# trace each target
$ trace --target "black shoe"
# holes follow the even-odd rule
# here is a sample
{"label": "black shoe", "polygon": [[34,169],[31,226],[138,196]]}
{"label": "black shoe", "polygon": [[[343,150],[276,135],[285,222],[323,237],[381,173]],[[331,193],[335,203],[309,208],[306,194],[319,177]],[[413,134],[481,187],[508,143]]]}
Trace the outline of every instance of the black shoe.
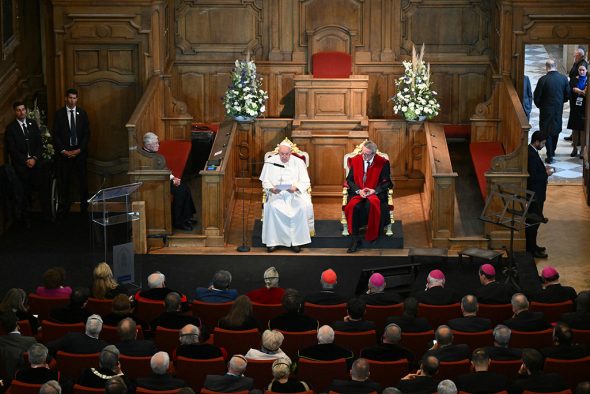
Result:
{"label": "black shoe", "polygon": [[291,248],[293,252],[298,253],[301,251],[301,247],[299,246],[292,246]]}
{"label": "black shoe", "polygon": [[545,247],[537,246],[536,247],[536,251],[543,252],[547,251],[546,250],[546,248]]}
{"label": "black shoe", "polygon": [[572,141],[573,139],[573,138],[571,135],[569,136],[564,137],[564,140],[567,141]]}
{"label": "black shoe", "polygon": [[197,224],[198,221],[195,219],[191,219],[193,218],[186,220],[192,225]]}
{"label": "black shoe", "polygon": [[548,219],[542,215],[535,213],[528,213],[527,215],[527,219],[529,219],[529,222],[533,224],[540,223],[547,223],[548,221]]}
{"label": "black shoe", "polygon": [[174,226],[176,229],[186,231],[192,231],[193,229],[193,228],[190,224],[186,224],[185,222],[185,224]]}
{"label": "black shoe", "polygon": [[357,251],[357,250],[360,246],[362,242],[361,240],[356,238],[357,237],[353,237],[351,243],[350,247],[347,249],[347,253],[353,253]]}
{"label": "black shoe", "polygon": [[570,154],[570,157],[574,157],[578,156],[578,152],[576,148],[574,148]]}
{"label": "black shoe", "polygon": [[543,251],[535,250],[533,253],[533,257],[538,258],[548,258],[548,254],[547,253]]}
{"label": "black shoe", "polygon": [[552,157],[548,157],[545,159],[545,163],[550,164],[554,163],[554,159]]}
{"label": "black shoe", "polygon": [[276,246],[272,246],[274,247],[267,247],[267,253],[271,253],[275,251],[276,250]]}

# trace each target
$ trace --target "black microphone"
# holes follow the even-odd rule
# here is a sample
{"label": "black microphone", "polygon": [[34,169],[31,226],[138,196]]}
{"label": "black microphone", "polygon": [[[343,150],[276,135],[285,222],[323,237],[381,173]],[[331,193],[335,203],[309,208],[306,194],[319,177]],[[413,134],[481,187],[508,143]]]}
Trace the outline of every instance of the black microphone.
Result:
{"label": "black microphone", "polygon": [[277,167],[284,168],[285,168],[285,165],[276,163],[268,162],[265,161],[264,164],[270,164]]}

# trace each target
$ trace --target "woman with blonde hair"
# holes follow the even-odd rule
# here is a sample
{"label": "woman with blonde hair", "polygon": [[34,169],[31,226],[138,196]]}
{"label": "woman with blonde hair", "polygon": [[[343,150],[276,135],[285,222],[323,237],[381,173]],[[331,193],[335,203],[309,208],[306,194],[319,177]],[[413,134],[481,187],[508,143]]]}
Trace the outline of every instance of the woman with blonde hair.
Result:
{"label": "woman with blonde hair", "polygon": [[23,289],[17,288],[11,288],[5,295],[0,304],[0,314],[9,313],[14,313],[19,321],[22,320],[28,320],[31,326],[32,333],[36,334],[40,325],[37,318],[28,311],[27,293]]}
{"label": "woman with blonde hair", "polygon": [[115,281],[111,268],[106,262],[101,262],[94,268],[93,274],[92,297],[99,299],[112,299],[119,294],[127,294],[126,289]]}
{"label": "woman with blonde hair", "polygon": [[268,386],[267,390],[272,392],[281,393],[298,393],[305,392],[310,390],[309,386],[304,382],[296,379],[289,378],[291,371],[292,364],[289,358],[279,358],[273,362],[272,369],[273,379]]}

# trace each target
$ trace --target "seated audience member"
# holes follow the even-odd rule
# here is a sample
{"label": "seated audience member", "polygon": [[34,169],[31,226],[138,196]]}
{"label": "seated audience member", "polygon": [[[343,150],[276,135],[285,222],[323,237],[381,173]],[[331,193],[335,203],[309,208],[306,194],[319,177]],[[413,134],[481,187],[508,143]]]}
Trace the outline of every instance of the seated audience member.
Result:
{"label": "seated audience member", "polygon": [[318,344],[299,350],[298,357],[317,361],[331,361],[343,358],[348,362],[349,367],[354,355],[353,352],[334,343],[335,333],[333,329],[327,325],[320,327],[317,334]]}
{"label": "seated audience member", "polygon": [[449,379],[447,379],[440,382],[437,387],[437,394],[457,394],[457,387],[453,381]]}
{"label": "seated audience member", "polygon": [[98,368],[88,368],[84,370],[78,382],[81,385],[87,387],[100,388],[104,388],[108,380],[114,377],[124,375],[121,369],[119,361],[119,350],[113,345],[108,345],[101,350],[99,357],[99,364]]}
{"label": "seated audience member", "polygon": [[279,331],[275,330],[265,330],[262,335],[261,344],[261,349],[250,349],[245,356],[247,359],[262,360],[272,360],[282,358],[289,358],[280,348],[283,342],[284,338],[283,334]]}
{"label": "seated audience member", "polygon": [[233,356],[228,363],[228,369],[226,375],[207,375],[203,387],[209,390],[219,392],[234,392],[250,390],[252,389],[254,384],[253,379],[245,376],[244,375],[247,365],[247,359],[242,355],[237,354]]}
{"label": "seated audience member", "polygon": [[51,354],[55,355],[59,350],[71,353],[82,354],[99,353],[108,344],[103,340],[99,339],[100,331],[101,333],[103,323],[101,317],[95,314],[88,317],[84,333],[76,332],[69,332],[61,338],[47,344],[47,346]]}
{"label": "seated audience member", "polygon": [[32,331],[34,335],[37,333],[40,326],[38,319],[28,311],[27,293],[22,289],[18,288],[10,288],[0,303],[0,314],[6,313],[10,314],[14,313],[19,321],[24,320],[28,320],[31,326]]}
{"label": "seated audience member", "polygon": [[64,286],[65,278],[65,270],[61,267],[53,267],[44,272],[42,279],[43,286],[38,286],[36,290],[36,294],[43,297],[69,297],[72,292],[72,288],[68,286]]}
{"label": "seated audience member", "polygon": [[386,324],[390,324],[393,323],[399,326],[403,332],[423,332],[432,330],[432,327],[425,317],[417,317],[418,307],[418,300],[413,297],[407,297],[403,302],[404,310],[402,316],[392,316],[387,319]]}
{"label": "seated audience member", "polygon": [[543,312],[533,312],[529,311],[529,302],[526,296],[520,292],[513,295],[511,302],[513,313],[513,317],[505,321],[504,324],[513,330],[531,332],[544,330],[551,327],[545,320]]}
{"label": "seated audience member", "polygon": [[208,288],[200,287],[197,288],[195,294],[195,300],[204,302],[215,303],[223,303],[232,301],[236,299],[238,295],[237,290],[230,288],[232,277],[231,272],[224,270],[219,270],[214,275],[211,284]]}
{"label": "seated audience member", "polygon": [[127,289],[122,285],[118,284],[114,278],[111,268],[106,262],[101,262],[94,268],[93,273],[92,296],[98,299],[114,299],[117,295],[122,294],[127,295]]}
{"label": "seated audience member", "polygon": [[4,372],[3,376],[7,379],[5,383],[9,383],[11,379],[14,375],[18,368],[24,366],[23,355],[36,341],[34,337],[25,336],[21,335],[18,326],[18,321],[16,315],[9,311],[0,315],[0,324],[2,328],[7,334],[0,337],[0,367],[1,365],[0,373]]}
{"label": "seated audience member", "polygon": [[136,323],[133,319],[128,317],[121,320],[117,326],[117,333],[119,338],[119,342],[116,345],[122,355],[136,357],[147,356],[151,356],[158,351],[154,342],[150,340],[137,339],[138,331]]}
{"label": "seated audience member", "polygon": [[470,350],[468,345],[464,344],[453,344],[453,335],[450,328],[445,325],[440,325],[435,332],[435,336],[436,342],[432,348],[427,351],[425,355],[431,355],[436,357],[440,362],[458,361],[470,358]]}
{"label": "seated audience member", "polygon": [[272,370],[273,378],[266,390],[276,393],[297,393],[309,391],[310,387],[304,382],[290,377],[292,365],[291,360],[287,358],[279,358],[274,361],[272,365]]}
{"label": "seated audience member", "polygon": [[303,314],[303,301],[301,296],[297,290],[291,289],[287,289],[282,300],[282,306],[287,312],[273,318],[269,322],[269,328],[285,331],[301,332],[302,331],[317,330],[319,325],[317,320]]}
{"label": "seated audience member", "polygon": [[569,360],[582,358],[590,355],[590,347],[578,344],[574,344],[572,340],[574,339],[570,327],[565,323],[561,322],[557,322],[553,329],[553,346],[540,349],[540,351],[545,358],[546,357],[557,359]]}
{"label": "seated audience member", "polygon": [[227,359],[225,352],[219,347],[206,343],[200,343],[200,329],[194,325],[188,324],[180,329],[179,338],[180,345],[176,349],[175,354],[175,358],[179,356],[194,359],[210,359],[220,357]]}
{"label": "seated audience member", "polygon": [[510,284],[503,283],[496,281],[496,272],[494,266],[490,264],[482,264],[479,269],[479,278],[482,286],[475,290],[475,295],[480,303],[485,304],[510,304],[511,298],[515,291]]}
{"label": "seated audience member", "polygon": [[492,346],[485,347],[485,351],[492,360],[504,361],[521,359],[522,354],[522,350],[520,349],[508,347],[511,335],[511,329],[504,325],[498,325],[493,329],[494,345]]}
{"label": "seated audience member", "polygon": [[113,298],[112,305],[112,312],[107,315],[103,317],[103,324],[110,326],[115,326],[122,320],[129,317],[133,317],[134,308],[132,306],[128,296],[124,294],[119,294]]}
{"label": "seated audience member", "polygon": [[416,292],[413,296],[421,303],[432,305],[449,305],[457,302],[457,296],[452,290],[445,288],[445,276],[443,272],[437,269],[430,272],[427,278],[426,289],[422,291]]}
{"label": "seated audience member", "polygon": [[283,288],[279,287],[279,273],[275,267],[269,267],[264,273],[264,280],[265,286],[251,291],[246,294],[252,302],[263,304],[280,304],[285,291]]}
{"label": "seated audience member", "polygon": [[60,394],[62,393],[62,389],[60,385],[57,381],[53,380],[50,380],[42,385],[39,391],[39,394]]}
{"label": "seated audience member", "polygon": [[585,381],[578,383],[574,391],[574,394],[590,394],[590,381]]}
{"label": "seated audience member", "polygon": [[193,324],[197,326],[201,326],[201,323],[199,319],[192,316],[183,314],[182,309],[181,297],[179,293],[175,292],[171,292],[166,295],[164,300],[165,310],[162,314],[153,320],[150,324],[151,330],[155,332],[158,326],[171,329],[179,329],[189,324]]}
{"label": "seated audience member", "polygon": [[115,376],[114,378],[108,379],[105,385],[105,394],[127,394],[128,388],[123,378],[119,376]]}
{"label": "seated audience member", "polygon": [[239,331],[243,330],[256,329],[260,330],[260,324],[254,316],[252,304],[248,296],[242,295],[236,298],[227,315],[221,318],[218,323],[218,327],[228,330],[234,330]]}
{"label": "seated audience member", "polygon": [[448,323],[449,327],[454,330],[466,332],[478,332],[491,329],[492,324],[490,319],[479,317],[477,316],[478,306],[478,301],[476,297],[472,295],[465,295],[461,301],[461,308],[463,317],[451,319]]}
{"label": "seated audience member", "polygon": [[496,393],[507,389],[508,381],[506,376],[489,370],[490,361],[490,357],[483,348],[478,348],[473,353],[471,358],[472,372],[467,374],[463,374],[457,377],[455,381],[459,390],[470,393]]}
{"label": "seated audience member", "polygon": [[337,273],[332,269],[328,269],[323,271],[320,278],[321,291],[312,293],[305,296],[304,302],[321,305],[333,305],[345,303],[348,300],[343,296],[335,292],[335,290],[337,283]]}
{"label": "seated audience member", "polygon": [[576,310],[573,312],[566,313],[561,316],[560,320],[568,324],[571,329],[588,330],[590,329],[590,291],[583,291],[578,294],[575,302],[576,306]]}
{"label": "seated audience member", "polygon": [[393,323],[389,323],[385,328],[382,338],[382,343],[378,345],[369,347],[362,349],[360,356],[366,359],[378,361],[395,361],[403,359],[407,359],[410,366],[414,360],[414,354],[409,350],[399,345],[402,335],[402,331],[399,326]]}
{"label": "seated audience member", "polygon": [[[171,292],[176,291],[167,287],[165,280],[165,275],[158,271],[156,271],[148,276],[147,280],[148,284],[148,289],[137,292],[134,297],[136,301],[140,301],[143,299],[153,300],[157,300],[161,301],[165,299],[166,295]],[[186,303],[187,301],[186,296],[177,291],[175,292],[181,295],[181,302]]]}
{"label": "seated audience member", "polygon": [[534,392],[559,392],[567,389],[567,385],[565,384],[563,379],[559,374],[543,372],[544,360],[543,356],[538,350],[532,349],[523,349],[522,358],[523,363],[518,373],[518,377],[513,382],[509,389],[509,393],[515,393],[519,394],[526,390]]}
{"label": "seated audience member", "polygon": [[562,286],[559,282],[559,273],[554,267],[548,266],[543,268],[540,275],[543,288],[530,296],[530,300],[533,301],[545,303],[557,303],[570,300],[575,301],[577,296],[576,292],[572,287],[566,286]]}
{"label": "seated audience member", "polygon": [[334,379],[330,385],[329,390],[338,393],[370,393],[375,392],[379,393],[381,390],[381,386],[376,382],[370,379],[369,380],[370,371],[370,367],[369,363],[366,359],[360,358],[354,362],[350,371],[350,375],[351,379],[349,380]]}
{"label": "seated audience member", "polygon": [[359,297],[368,305],[390,305],[397,304],[401,302],[401,297],[397,293],[391,292],[385,292],[386,284],[385,278],[382,274],[378,273],[373,273],[368,281],[368,289],[366,293]]}
{"label": "seated audience member", "polygon": [[331,324],[332,328],[336,331],[351,332],[359,332],[371,330],[376,330],[375,322],[364,320],[364,316],[366,308],[365,302],[359,298],[351,298],[347,303],[347,316],[345,316],[343,321],[336,321]]}
{"label": "seated audience member", "polygon": [[402,394],[402,392],[398,389],[394,387],[388,387],[384,389],[381,394]]}
{"label": "seated audience member", "polygon": [[53,309],[50,313],[50,320],[54,322],[65,324],[73,324],[87,321],[90,314],[85,308],[88,298],[88,294],[89,292],[87,288],[78,287],[73,290],[70,297],[70,302],[67,306]]}
{"label": "seated audience member", "polygon": [[168,353],[161,351],[153,355],[150,361],[150,365],[152,372],[151,376],[136,378],[137,386],[151,390],[161,391],[166,390],[172,390],[187,386],[186,382],[182,379],[171,376],[169,372],[170,360]]}
{"label": "seated audience member", "polygon": [[51,370],[47,362],[48,351],[47,347],[39,343],[35,343],[29,347],[28,352],[30,367],[21,369],[16,372],[15,379],[22,382],[33,384],[42,384],[50,380],[54,380],[59,381],[59,372],[55,370]]}
{"label": "seated audience member", "polygon": [[414,373],[410,373],[403,377],[397,385],[397,388],[403,393],[430,393],[437,392],[437,388],[439,381],[434,378],[434,377],[438,371],[439,365],[439,360],[433,356],[425,355],[422,360],[418,371]]}

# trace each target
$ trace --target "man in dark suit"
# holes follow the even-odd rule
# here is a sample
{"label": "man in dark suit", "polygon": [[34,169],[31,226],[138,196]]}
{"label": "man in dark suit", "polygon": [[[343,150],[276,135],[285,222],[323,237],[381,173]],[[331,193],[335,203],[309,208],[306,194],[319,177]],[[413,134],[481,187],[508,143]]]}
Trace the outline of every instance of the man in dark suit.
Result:
{"label": "man in dark suit", "polygon": [[180,344],[176,349],[176,357],[180,356],[195,359],[211,359],[219,357],[223,357],[226,359],[226,353],[216,346],[206,343],[200,343],[200,331],[198,327],[189,324],[183,327],[180,331],[180,336],[179,338]]}
{"label": "man in dark suit", "polygon": [[360,356],[366,359],[378,361],[395,361],[403,359],[407,359],[410,365],[414,362],[414,354],[409,350],[399,345],[401,338],[402,331],[398,325],[391,323],[386,326],[382,338],[382,343],[378,345],[369,347],[362,349]]}
{"label": "man in dark suit", "polygon": [[431,271],[428,276],[425,290],[414,293],[414,297],[421,303],[432,305],[449,305],[457,302],[458,298],[452,290],[445,288],[445,274],[440,270],[436,269]]}
{"label": "man in dark suit", "polygon": [[104,347],[108,345],[104,340],[99,339],[99,336],[102,329],[102,318],[98,315],[94,314],[89,317],[86,323],[85,333],[74,332],[70,332],[61,338],[47,344],[47,346],[51,354],[55,355],[59,350],[71,353],[82,354],[99,353]]}
{"label": "man in dark suit", "polygon": [[450,328],[445,325],[440,325],[435,332],[435,336],[436,342],[432,348],[425,353],[425,357],[431,355],[436,357],[440,361],[458,361],[470,358],[470,350],[468,345],[464,344],[453,344],[453,335]]}
{"label": "man in dark suit", "polygon": [[[158,271],[156,271],[149,275],[147,279],[148,289],[142,290],[137,292],[134,297],[136,301],[141,301],[142,299],[155,300],[164,300],[167,294],[171,292],[176,291],[166,286],[166,279],[164,274]],[[179,292],[176,292],[181,295],[181,303],[187,303],[187,297]]]}
{"label": "man in dark suit", "polygon": [[510,284],[498,282],[495,277],[496,275],[496,271],[493,265],[489,264],[482,264],[479,269],[479,279],[482,286],[476,289],[474,294],[477,298],[478,302],[484,304],[506,304],[510,303],[511,298],[515,291]]}
{"label": "man in dark suit", "polygon": [[15,379],[22,382],[34,384],[42,384],[50,380],[59,380],[59,372],[55,370],[50,369],[47,363],[48,349],[43,344],[35,343],[27,349],[30,367],[21,369],[16,372]]}
{"label": "man in dark suit", "polygon": [[179,329],[189,324],[193,324],[197,326],[201,325],[200,319],[182,313],[181,295],[176,292],[171,292],[166,295],[164,300],[165,308],[165,312],[164,312],[150,323],[151,330],[155,332],[155,331],[158,326],[171,329]]}
{"label": "man in dark suit", "polygon": [[568,324],[572,329],[589,330],[590,328],[590,291],[585,290],[579,293],[576,299],[576,311],[574,312],[566,313],[561,316],[560,320]]}
{"label": "man in dark suit", "polygon": [[273,329],[285,331],[295,331],[297,332],[313,330],[317,330],[319,324],[317,320],[304,314],[303,313],[303,299],[297,290],[293,289],[287,289],[282,299],[282,306],[287,312],[273,318],[269,322],[269,329]]}
{"label": "man in dark suit", "polygon": [[479,317],[477,316],[478,306],[478,301],[476,297],[472,295],[467,295],[462,298],[461,307],[463,317],[451,319],[448,323],[449,327],[454,330],[468,332],[478,332],[491,329],[492,325],[490,319]]}
{"label": "man in dark suit", "polygon": [[74,289],[70,295],[70,303],[66,306],[53,309],[50,313],[50,320],[58,323],[67,324],[86,322],[90,314],[85,308],[89,296],[89,292],[88,288],[79,287]]}
{"label": "man in dark suit", "polygon": [[478,348],[473,352],[471,360],[473,371],[471,373],[458,376],[455,380],[458,389],[465,392],[472,393],[493,393],[506,390],[508,384],[508,380],[506,376],[495,372],[489,371],[490,358],[483,348]]}
{"label": "man in dark suit", "polygon": [[331,268],[322,272],[320,279],[320,282],[322,289],[321,291],[312,293],[305,296],[304,302],[321,305],[333,305],[345,303],[347,301],[345,297],[335,292],[335,288],[337,284],[337,273]]}
{"label": "man in dark suit", "polygon": [[17,101],[12,104],[16,119],[8,124],[5,131],[5,140],[8,156],[22,189],[22,195],[20,195],[19,204],[26,225],[30,226],[31,197],[33,190],[38,191],[42,210],[44,215],[47,220],[51,219],[51,212],[49,192],[49,179],[47,168],[41,160],[43,146],[41,134],[36,122],[27,119],[27,111],[25,105],[22,101]]}
{"label": "man in dark suit", "polygon": [[58,176],[60,187],[60,201],[59,214],[63,216],[68,213],[70,208],[69,188],[73,174],[77,178],[79,191],[80,205],[80,212],[86,213],[88,205],[87,168],[88,146],[90,138],[89,119],[85,110],[77,106],[78,98],[78,90],[71,88],[66,91],[65,100],[65,106],[56,111],[53,127],[53,138],[55,147],[58,170]]}
{"label": "man in dark suit", "polygon": [[184,387],[188,384],[183,379],[172,377],[168,372],[170,364],[170,360],[169,355],[165,352],[158,352],[151,357],[150,364],[152,372],[151,376],[146,377],[136,378],[137,386],[151,390],[156,390],[160,391],[165,390],[172,390]]}
{"label": "man in dark suit", "polygon": [[511,335],[511,329],[504,325],[498,325],[493,329],[494,345],[492,346],[485,347],[485,351],[492,360],[504,361],[521,359],[522,354],[522,350],[515,348],[509,348],[509,343]]}
{"label": "man in dark suit", "polygon": [[403,301],[404,310],[402,316],[392,316],[387,319],[386,324],[390,324],[393,323],[399,326],[403,332],[423,332],[432,330],[432,327],[425,317],[417,317],[418,305],[417,299],[413,297],[408,297]]}
{"label": "man in dark suit", "polygon": [[439,360],[433,356],[425,355],[421,362],[420,369],[414,373],[410,373],[401,379],[397,386],[398,389],[403,393],[432,393],[437,392],[437,388],[439,381],[433,377],[438,373],[439,364]]}
{"label": "man in dark suit", "polygon": [[98,368],[93,367],[84,369],[77,383],[85,387],[104,388],[108,380],[114,377],[119,376],[124,377],[119,361],[120,351],[113,345],[107,345],[100,351]]}
{"label": "man in dark suit", "polygon": [[370,367],[369,363],[366,359],[360,358],[354,362],[350,371],[351,380],[334,379],[329,388],[329,391],[339,393],[362,393],[381,392],[381,386],[376,382],[369,379],[370,371]]}
{"label": "man in dark suit", "polygon": [[534,92],[534,103],[540,109],[539,125],[540,129],[548,135],[547,144],[547,157],[545,161],[550,164],[554,161],[553,159],[558,140],[562,127],[563,104],[569,100],[570,94],[570,87],[567,77],[559,73],[554,60],[550,59],[545,63],[547,73],[539,79]]}
{"label": "man in dark suit", "polygon": [[353,356],[353,352],[334,343],[335,335],[334,331],[329,325],[323,325],[318,331],[317,337],[318,339],[318,344],[299,350],[298,357],[316,361],[331,361],[343,358],[347,361],[348,365],[351,366]]}
{"label": "man in dark suit", "polygon": [[587,345],[573,344],[573,336],[570,327],[565,323],[561,322],[557,322],[553,330],[553,340],[554,344],[553,346],[544,348],[540,350],[544,357],[566,360],[573,360],[582,358],[590,355],[590,349]]}
{"label": "man in dark suit", "polygon": [[543,372],[544,360],[543,356],[538,350],[532,349],[524,349],[522,356],[523,363],[518,373],[518,378],[513,381],[511,386],[508,391],[512,394],[519,394],[526,390],[534,392],[560,392],[568,388],[559,374],[553,373],[547,373]]}
{"label": "man in dark suit", "polygon": [[216,303],[223,303],[232,301],[236,299],[238,295],[237,290],[230,288],[232,279],[232,276],[230,272],[226,270],[218,270],[214,275],[209,286],[210,287],[198,287],[195,292],[195,300],[203,302]]}
{"label": "man in dark suit", "polygon": [[125,318],[120,321],[117,326],[117,332],[120,340],[116,345],[122,355],[137,357],[146,356],[151,356],[158,352],[154,342],[150,340],[138,340],[137,335],[138,331],[136,323],[132,318]]}
{"label": "man in dark suit", "polygon": [[247,359],[242,355],[234,355],[230,360],[228,364],[228,372],[224,375],[207,375],[203,387],[209,390],[219,392],[232,392],[250,390],[253,388],[253,379],[243,375],[247,366]]}
{"label": "man in dark suit", "polygon": [[2,360],[5,376],[0,377],[5,380],[5,384],[10,382],[14,376],[18,368],[25,366],[23,357],[23,353],[27,351],[36,341],[34,337],[22,336],[18,328],[18,321],[16,315],[11,312],[5,312],[0,315],[0,325],[7,334],[0,337],[0,360]]}
{"label": "man in dark suit", "polygon": [[540,331],[552,327],[545,321],[543,312],[533,312],[529,311],[529,302],[526,296],[522,293],[518,293],[513,296],[511,301],[513,313],[514,313],[513,317],[505,321],[504,324],[513,330],[530,332],[533,331]]}
{"label": "man in dark suit", "polygon": [[575,289],[568,286],[562,286],[559,282],[559,273],[553,266],[545,266],[541,272],[541,278],[543,289],[531,295],[530,300],[545,303],[557,303],[570,300],[575,301],[577,296]]}
{"label": "man in dark suit", "polygon": [[351,298],[347,304],[347,309],[348,315],[344,317],[344,321],[336,321],[331,324],[332,328],[336,331],[353,332],[359,332],[372,330],[376,330],[375,322],[364,320],[364,316],[366,308],[366,304],[362,299],[356,298]]}
{"label": "man in dark suit", "polygon": [[385,292],[386,283],[385,279],[383,275],[379,273],[373,273],[369,279],[368,284],[368,289],[366,293],[360,296],[361,299],[366,302],[367,305],[388,305],[399,304],[401,301],[401,297],[397,293],[389,292],[390,293]]}

